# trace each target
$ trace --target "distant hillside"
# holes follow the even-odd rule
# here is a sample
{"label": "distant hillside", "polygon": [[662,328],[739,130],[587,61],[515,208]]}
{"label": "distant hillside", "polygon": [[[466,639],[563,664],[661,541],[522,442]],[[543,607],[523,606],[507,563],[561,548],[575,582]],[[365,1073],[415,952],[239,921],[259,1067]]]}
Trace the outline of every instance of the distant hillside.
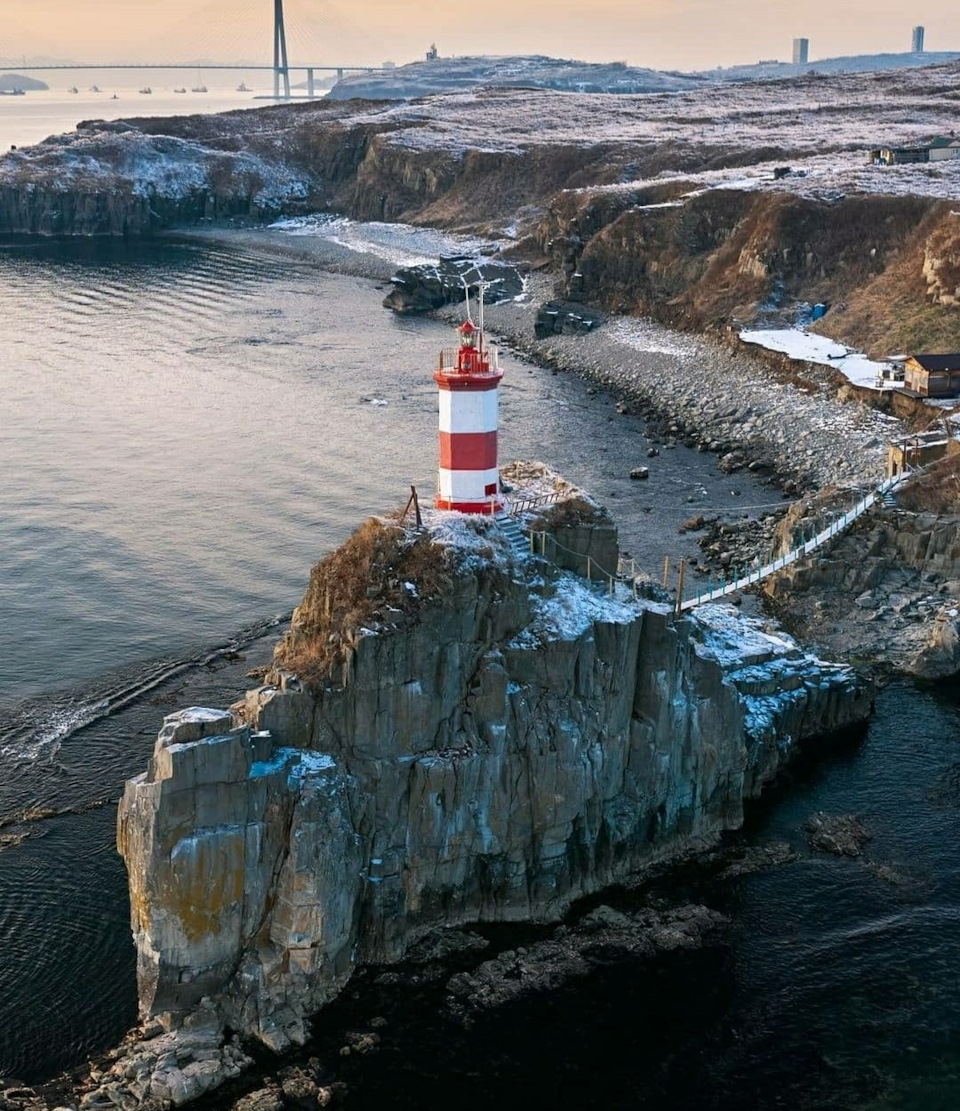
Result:
{"label": "distant hillside", "polygon": [[42,81],[23,75],[9,74],[0,75],[0,91],[9,92],[19,89],[26,91],[39,91],[48,90],[49,86]]}
{"label": "distant hillside", "polygon": [[701,87],[705,80],[697,75],[684,75],[628,66],[624,63],[596,64],[538,56],[476,56],[438,59],[413,63],[383,72],[348,76],[335,85],[330,94],[331,98],[343,100],[355,98],[405,100],[451,91],[490,86],[525,87],[582,93],[615,93],[628,94],[678,91]]}
{"label": "distant hillside", "polygon": [[915,68],[946,63],[960,59],[960,52],[933,52],[915,53],[910,52],[844,56],[812,61],[806,65],[796,65],[789,62],[763,62],[701,72],[698,76],[713,81],[749,81],[802,76],[807,73],[815,72],[821,74],[862,73],[905,68]]}
{"label": "distant hillside", "polygon": [[684,91],[721,83],[793,78],[813,74],[862,73],[936,65],[960,59],[960,52],[861,55],[819,60],[803,66],[782,62],[767,62],[693,73],[665,72],[618,63],[598,64],[538,56],[470,56],[420,61],[389,70],[348,76],[334,85],[329,97],[336,99],[408,100],[436,94],[482,87],[525,87],[569,92],[630,94]]}

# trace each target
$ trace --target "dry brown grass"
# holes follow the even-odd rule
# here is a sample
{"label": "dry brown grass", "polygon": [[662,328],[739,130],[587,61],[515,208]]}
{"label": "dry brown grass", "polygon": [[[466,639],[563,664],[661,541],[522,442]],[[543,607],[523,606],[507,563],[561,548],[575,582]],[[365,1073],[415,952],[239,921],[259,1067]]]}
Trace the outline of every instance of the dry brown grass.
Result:
{"label": "dry brown grass", "polygon": [[897,502],[902,508],[914,512],[945,514],[953,514],[960,513],[960,454],[948,456],[933,464],[929,470],[917,478],[910,481],[897,495]]}
{"label": "dry brown grass", "polygon": [[547,506],[537,512],[538,526],[548,530],[586,526],[607,525],[613,523],[606,509],[583,498],[573,497]]}
{"label": "dry brown grass", "polygon": [[[353,651],[360,629],[388,622],[395,625],[413,619],[426,603],[443,595],[450,587],[452,572],[450,551],[432,542],[428,533],[414,533],[392,520],[372,518],[359,527],[347,541],[312,569],[308,587],[288,632],[275,651],[275,665],[295,673],[308,686],[316,688],[331,678]],[[405,584],[414,584],[414,593]]]}

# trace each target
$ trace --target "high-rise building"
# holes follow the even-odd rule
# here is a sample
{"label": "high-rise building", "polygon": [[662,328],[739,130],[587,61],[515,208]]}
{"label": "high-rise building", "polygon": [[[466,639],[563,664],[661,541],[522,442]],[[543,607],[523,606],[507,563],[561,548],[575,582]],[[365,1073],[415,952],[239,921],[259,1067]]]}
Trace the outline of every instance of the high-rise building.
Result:
{"label": "high-rise building", "polygon": [[809,40],[806,38],[795,38],[793,41],[793,63],[799,65],[805,65],[808,63],[809,51]]}
{"label": "high-rise building", "polygon": [[913,53],[924,53],[924,42],[925,30],[923,26],[915,26],[912,32],[912,44],[911,49]]}

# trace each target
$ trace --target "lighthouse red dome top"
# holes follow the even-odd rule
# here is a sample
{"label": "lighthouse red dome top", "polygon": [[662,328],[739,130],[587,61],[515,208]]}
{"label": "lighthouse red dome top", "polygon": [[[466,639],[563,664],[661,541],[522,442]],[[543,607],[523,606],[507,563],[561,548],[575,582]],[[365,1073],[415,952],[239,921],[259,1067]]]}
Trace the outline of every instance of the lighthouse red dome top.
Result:
{"label": "lighthouse red dome top", "polygon": [[459,347],[455,350],[446,349],[441,351],[439,365],[435,378],[440,386],[447,389],[468,388],[492,388],[503,376],[498,366],[497,351],[485,346],[482,324],[478,327],[469,317],[458,328]]}

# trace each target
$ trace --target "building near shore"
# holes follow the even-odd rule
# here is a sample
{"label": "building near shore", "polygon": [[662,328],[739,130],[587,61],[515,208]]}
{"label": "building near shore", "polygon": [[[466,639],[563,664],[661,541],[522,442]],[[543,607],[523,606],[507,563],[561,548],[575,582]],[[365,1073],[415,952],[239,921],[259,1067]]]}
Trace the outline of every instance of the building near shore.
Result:
{"label": "building near shore", "polygon": [[914,26],[912,32],[911,53],[924,53],[924,47],[925,29],[922,25]]}
{"label": "building near shore", "polygon": [[925,467],[943,457],[960,455],[960,441],[957,437],[960,430],[947,424],[942,428],[938,428],[910,435],[891,443],[888,450],[887,475],[891,477],[916,468]]}
{"label": "building near shore", "polygon": [[960,397],[960,353],[946,353],[944,354],[920,354],[909,357],[905,363],[905,388],[923,397],[947,399]]}
{"label": "building near shore", "polygon": [[947,137],[941,137],[934,140],[928,148],[929,156],[929,161],[941,161],[960,158],[960,139],[952,135]]}
{"label": "building near shore", "polygon": [[793,39],[793,51],[792,56],[793,64],[798,65],[804,65],[808,64],[809,56],[809,39],[802,37]]}
{"label": "building near shore", "polygon": [[887,165],[934,162],[956,159],[960,159],[960,138],[952,135],[939,137],[926,144],[908,147],[884,147],[870,151],[870,162],[881,162]]}

